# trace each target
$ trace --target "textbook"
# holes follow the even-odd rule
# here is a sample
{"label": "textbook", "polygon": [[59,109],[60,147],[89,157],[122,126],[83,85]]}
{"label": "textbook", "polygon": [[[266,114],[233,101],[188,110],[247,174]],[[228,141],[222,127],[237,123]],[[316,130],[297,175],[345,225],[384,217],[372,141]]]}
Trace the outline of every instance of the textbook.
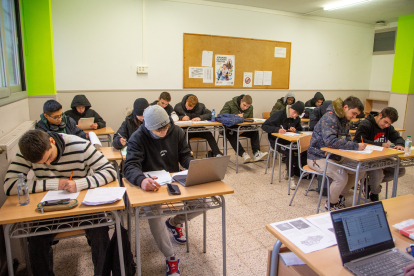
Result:
{"label": "textbook", "polygon": [[411,225],[402,229],[400,229],[400,233],[405,236],[410,238],[410,239],[414,240],[414,224],[412,225]]}

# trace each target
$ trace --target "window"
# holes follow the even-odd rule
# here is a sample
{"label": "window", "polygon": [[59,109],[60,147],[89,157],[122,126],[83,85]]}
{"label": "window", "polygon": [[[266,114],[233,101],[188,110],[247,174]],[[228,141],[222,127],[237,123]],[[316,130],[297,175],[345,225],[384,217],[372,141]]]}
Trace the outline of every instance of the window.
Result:
{"label": "window", "polygon": [[374,54],[393,54],[395,51],[396,29],[397,28],[389,28],[387,29],[377,30],[375,34],[374,41],[374,46],[373,48]]}
{"label": "window", "polygon": [[[24,75],[22,43],[21,34],[19,0],[1,0],[0,3],[0,78],[0,98],[1,100],[0,105],[8,104],[12,101],[19,100],[23,97],[27,97],[27,93],[18,93],[25,90]],[[9,100],[5,100],[5,98],[10,98]]]}

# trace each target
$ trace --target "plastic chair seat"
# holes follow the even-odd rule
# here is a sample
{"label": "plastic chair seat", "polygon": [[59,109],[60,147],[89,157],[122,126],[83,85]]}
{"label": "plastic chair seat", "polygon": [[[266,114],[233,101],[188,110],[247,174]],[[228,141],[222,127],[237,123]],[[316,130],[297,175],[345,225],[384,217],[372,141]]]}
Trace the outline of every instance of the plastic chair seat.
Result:
{"label": "plastic chair seat", "polygon": [[307,165],[305,165],[304,167],[303,165],[303,170],[304,170],[314,173],[318,173],[318,172],[312,169]]}

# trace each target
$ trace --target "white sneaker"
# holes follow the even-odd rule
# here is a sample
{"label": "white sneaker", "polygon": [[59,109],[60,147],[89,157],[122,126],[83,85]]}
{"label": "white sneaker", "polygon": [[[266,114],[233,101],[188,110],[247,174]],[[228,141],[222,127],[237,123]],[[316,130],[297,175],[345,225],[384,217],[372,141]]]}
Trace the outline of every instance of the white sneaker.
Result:
{"label": "white sneaker", "polygon": [[246,163],[251,161],[251,158],[245,151],[242,156],[244,163]]}
{"label": "white sneaker", "polygon": [[254,162],[259,161],[267,157],[268,153],[266,152],[262,152],[258,151],[254,156]]}
{"label": "white sneaker", "polygon": [[288,180],[289,176],[288,178],[288,172],[286,169],[284,170],[282,175],[283,179]]}
{"label": "white sneaker", "polygon": [[297,186],[297,185],[294,178],[292,177],[291,176],[290,188],[291,190],[295,190]]}
{"label": "white sneaker", "polygon": [[220,154],[218,154],[214,157],[222,157],[224,155]]}

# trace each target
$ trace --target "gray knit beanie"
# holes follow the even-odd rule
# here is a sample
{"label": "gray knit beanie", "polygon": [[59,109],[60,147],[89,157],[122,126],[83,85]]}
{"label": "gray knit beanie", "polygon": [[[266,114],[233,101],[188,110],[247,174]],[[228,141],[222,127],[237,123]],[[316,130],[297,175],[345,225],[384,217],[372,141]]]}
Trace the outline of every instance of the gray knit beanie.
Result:
{"label": "gray knit beanie", "polygon": [[170,119],[166,111],[161,106],[157,105],[153,105],[145,109],[143,114],[144,118],[145,127],[149,130],[156,130],[160,128],[165,126],[170,123]]}

